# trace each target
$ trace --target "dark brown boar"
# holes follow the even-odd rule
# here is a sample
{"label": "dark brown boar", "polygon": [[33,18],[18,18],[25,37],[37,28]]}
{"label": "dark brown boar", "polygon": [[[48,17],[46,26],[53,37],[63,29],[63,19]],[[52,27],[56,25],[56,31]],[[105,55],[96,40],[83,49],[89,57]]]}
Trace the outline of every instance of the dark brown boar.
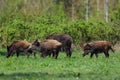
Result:
{"label": "dark brown boar", "polygon": [[72,37],[66,34],[54,34],[53,35],[49,35],[49,36],[45,38],[47,39],[53,39],[58,41],[62,43],[61,51],[63,51],[67,53],[65,54],[69,57],[71,57],[72,53],[72,45],[73,41]]}
{"label": "dark brown boar", "polygon": [[41,53],[41,57],[45,57],[52,54],[53,52],[53,58],[54,56],[56,60],[57,58],[62,44],[56,40],[50,39],[45,40],[41,42],[40,43],[38,39],[36,39],[32,45],[38,46],[40,50]]}
{"label": "dark brown boar", "polygon": [[96,58],[97,56],[98,58],[98,53],[102,53],[103,52],[107,58],[108,56],[109,58],[109,52],[110,48],[114,53],[114,50],[112,48],[112,44],[110,42],[106,41],[95,41],[91,42],[84,44],[83,48],[84,50],[83,57],[89,53],[91,53],[90,57],[92,58],[95,53]]}
{"label": "dark brown boar", "polygon": [[16,53],[18,58],[20,52],[24,52],[27,56],[28,58],[30,53],[31,54],[34,53],[34,57],[36,58],[35,53],[33,52],[31,43],[28,42],[24,40],[16,40],[18,41],[13,41],[13,43],[9,46],[7,46],[7,57],[6,55],[7,58],[11,56]]}

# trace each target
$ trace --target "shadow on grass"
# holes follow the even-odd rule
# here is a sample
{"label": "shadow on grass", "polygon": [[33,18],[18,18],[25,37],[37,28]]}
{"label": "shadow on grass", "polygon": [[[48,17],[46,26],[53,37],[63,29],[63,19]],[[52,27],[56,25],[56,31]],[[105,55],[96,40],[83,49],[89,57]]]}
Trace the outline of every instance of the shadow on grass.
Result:
{"label": "shadow on grass", "polygon": [[52,79],[65,78],[63,79],[74,77],[80,77],[80,73],[76,74],[72,73],[62,74],[64,73],[54,74],[50,74],[46,72],[32,72],[28,73],[16,73],[8,74],[0,73],[0,80],[2,79],[5,80],[19,80],[23,79],[21,80],[26,79],[30,80],[43,79]]}
{"label": "shadow on grass", "polygon": [[50,79],[55,80],[60,80],[58,79],[63,80],[73,80],[77,79],[88,80],[120,80],[120,75],[119,74],[115,75],[104,74],[92,73],[83,74],[71,72],[68,72],[64,74],[65,73],[60,73],[52,74],[45,72],[31,72],[27,73],[29,72],[24,73],[20,72],[18,73],[14,73],[8,74],[0,73],[0,80],[49,80],[47,79],[52,80]]}

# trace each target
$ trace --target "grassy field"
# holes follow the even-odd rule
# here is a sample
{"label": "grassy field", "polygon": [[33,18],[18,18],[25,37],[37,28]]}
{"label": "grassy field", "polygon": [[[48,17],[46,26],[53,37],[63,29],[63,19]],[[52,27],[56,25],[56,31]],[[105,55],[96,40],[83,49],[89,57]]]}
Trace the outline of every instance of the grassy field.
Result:
{"label": "grassy field", "polygon": [[106,57],[102,54],[99,54],[99,57],[97,58],[94,56],[91,60],[89,55],[88,55],[83,58],[81,54],[83,53],[80,51],[74,51],[72,56],[71,58],[67,58],[65,54],[66,53],[60,53],[57,60],[51,57],[41,58],[40,57],[38,52],[37,57],[37,59],[34,59],[33,55],[30,56],[30,58],[28,58],[25,56],[20,56],[17,58],[15,54],[14,56],[7,59],[5,56],[6,51],[3,49],[4,50],[0,50],[0,80],[120,80],[120,52],[116,52],[114,53],[110,52],[110,58],[104,58]]}

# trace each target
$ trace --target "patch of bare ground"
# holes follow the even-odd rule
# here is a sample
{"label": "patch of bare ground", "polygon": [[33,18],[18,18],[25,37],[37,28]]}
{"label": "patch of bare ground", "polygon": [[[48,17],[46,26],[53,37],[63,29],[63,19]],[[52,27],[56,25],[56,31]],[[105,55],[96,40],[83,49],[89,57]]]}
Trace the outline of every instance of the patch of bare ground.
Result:
{"label": "patch of bare ground", "polygon": [[114,46],[114,50],[116,51],[120,51],[120,42],[116,43]]}

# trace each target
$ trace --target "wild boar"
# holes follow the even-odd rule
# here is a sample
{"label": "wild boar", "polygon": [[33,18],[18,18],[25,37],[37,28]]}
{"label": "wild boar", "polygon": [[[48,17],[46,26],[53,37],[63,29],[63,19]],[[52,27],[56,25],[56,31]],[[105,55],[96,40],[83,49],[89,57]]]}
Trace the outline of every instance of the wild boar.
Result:
{"label": "wild boar", "polygon": [[53,58],[54,56],[56,60],[57,58],[62,44],[56,40],[50,39],[45,40],[41,42],[40,43],[38,39],[36,39],[32,45],[34,45],[38,47],[39,47],[41,53],[41,57],[45,57],[52,54],[53,52]]}
{"label": "wild boar", "polygon": [[7,58],[11,56],[16,53],[18,58],[20,52],[24,52],[27,56],[28,58],[30,53],[31,55],[33,53],[35,58],[36,58],[35,53],[34,53],[32,48],[32,44],[28,42],[25,40],[16,40],[18,41],[13,41],[13,43],[9,46],[7,46],[7,57],[6,55]]}
{"label": "wild boar", "polygon": [[62,43],[61,51],[63,51],[67,53],[65,54],[69,57],[71,57],[72,53],[72,45],[73,41],[72,37],[67,34],[52,34],[54,35],[50,35],[45,38],[48,39],[53,39],[58,41]]}
{"label": "wild boar", "polygon": [[84,44],[83,48],[84,50],[83,57],[89,53],[91,53],[90,57],[92,58],[95,53],[96,58],[97,56],[98,58],[98,53],[102,53],[103,52],[106,57],[109,57],[109,50],[112,50],[114,53],[114,50],[112,48],[112,44],[110,42],[106,41],[94,41],[92,42],[91,42]]}

